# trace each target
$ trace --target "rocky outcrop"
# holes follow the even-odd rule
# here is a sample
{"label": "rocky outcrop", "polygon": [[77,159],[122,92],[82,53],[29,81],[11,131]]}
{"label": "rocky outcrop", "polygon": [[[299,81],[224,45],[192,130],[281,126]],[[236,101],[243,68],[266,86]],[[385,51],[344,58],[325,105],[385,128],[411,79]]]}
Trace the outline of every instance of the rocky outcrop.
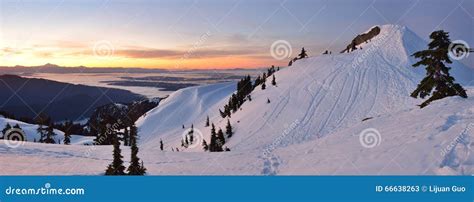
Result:
{"label": "rocky outcrop", "polygon": [[377,26],[374,26],[369,32],[356,36],[352,41],[346,48],[339,53],[350,52],[351,52],[357,49],[357,46],[361,44],[370,40],[379,34],[381,29]]}

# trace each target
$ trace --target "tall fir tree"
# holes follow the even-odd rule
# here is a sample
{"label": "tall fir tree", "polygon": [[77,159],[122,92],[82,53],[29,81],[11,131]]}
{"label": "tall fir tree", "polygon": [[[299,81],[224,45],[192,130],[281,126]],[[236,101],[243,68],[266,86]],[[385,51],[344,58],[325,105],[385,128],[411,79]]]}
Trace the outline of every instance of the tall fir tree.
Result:
{"label": "tall fir tree", "polygon": [[127,170],[129,175],[142,175],[146,174],[146,169],[143,165],[143,161],[140,165],[140,160],[138,156],[139,149],[137,145],[137,143],[138,135],[136,126],[133,124],[130,128],[130,135],[131,153],[130,164]]}
{"label": "tall fir tree", "polygon": [[223,147],[226,141],[222,129],[219,129],[217,133],[217,147],[218,145],[217,149],[220,151],[223,151]]}
{"label": "tall fir tree", "polygon": [[209,149],[209,147],[206,141],[204,139],[202,143],[203,149],[204,151],[208,151]]}
{"label": "tall fir tree", "polygon": [[453,82],[456,80],[449,74],[450,67],[446,67],[445,63],[450,64],[452,63],[448,55],[448,48],[451,42],[448,33],[441,30],[431,33],[430,38],[432,40],[428,45],[428,50],[425,50],[414,53],[412,56],[421,60],[414,64],[413,67],[425,66],[426,72],[426,76],[411,94],[412,97],[417,98],[424,98],[431,95],[431,97],[419,105],[421,109],[433,101],[447,97],[457,95],[464,98],[467,98],[467,94],[461,85]]}
{"label": "tall fir tree", "polygon": [[206,120],[205,127],[209,127],[210,125],[209,116],[207,116]]}
{"label": "tall fir tree", "polygon": [[71,131],[73,123],[70,121],[66,121],[64,124],[64,139],[63,143],[66,145],[69,145],[71,142],[70,137],[71,139]]}
{"label": "tall fir tree", "polygon": [[109,164],[105,172],[105,175],[125,175],[125,167],[123,164],[123,159],[122,161],[123,156],[121,155],[120,142],[116,136],[113,138],[113,160],[111,164]]}
{"label": "tall fir tree", "polygon": [[226,134],[228,138],[231,138],[233,134],[233,130],[231,124],[230,125],[230,120],[228,119],[226,127]]}
{"label": "tall fir tree", "polygon": [[190,131],[188,132],[189,140],[189,144],[193,144],[194,138],[194,128],[192,123]]}
{"label": "tall fir tree", "polygon": [[[42,113],[35,117],[35,123],[38,125],[37,132],[40,136],[39,142],[41,143],[45,143],[47,139],[48,135],[48,126],[51,125],[51,119],[46,114]],[[49,139],[48,141],[50,141]]]}
{"label": "tall fir tree", "polygon": [[46,136],[43,142],[46,143],[50,144],[54,144],[57,142],[54,140],[54,136],[56,136],[56,132],[55,134],[54,129],[52,123],[46,128]]}
{"label": "tall fir tree", "polygon": [[125,127],[124,130],[123,136],[124,146],[130,146],[130,136],[129,132],[128,127]]}
{"label": "tall fir tree", "polygon": [[276,86],[276,82],[275,75],[272,75],[272,85],[275,86]]}
{"label": "tall fir tree", "polygon": [[211,137],[209,147],[209,151],[212,152],[217,152],[222,151],[222,147],[219,147],[219,142],[217,134],[215,128],[214,124],[211,124]]}

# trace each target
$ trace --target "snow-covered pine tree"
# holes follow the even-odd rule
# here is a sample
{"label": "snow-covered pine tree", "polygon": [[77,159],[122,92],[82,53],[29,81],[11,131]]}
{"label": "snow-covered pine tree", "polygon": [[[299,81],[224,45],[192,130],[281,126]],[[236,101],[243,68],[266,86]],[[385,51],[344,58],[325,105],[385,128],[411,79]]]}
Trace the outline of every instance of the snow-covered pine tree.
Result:
{"label": "snow-covered pine tree", "polygon": [[272,82],[271,82],[273,86],[276,86],[276,82],[275,75],[272,75]]}
{"label": "snow-covered pine tree", "polygon": [[411,94],[412,97],[416,98],[420,97],[422,99],[430,95],[432,96],[420,105],[420,108],[427,106],[430,102],[447,97],[457,95],[464,98],[467,98],[467,94],[461,85],[453,82],[456,80],[449,74],[450,67],[446,67],[445,63],[451,64],[453,62],[449,59],[448,52],[448,48],[451,42],[448,33],[441,30],[431,33],[430,38],[432,40],[428,45],[428,50],[419,51],[413,54],[414,58],[421,58],[417,63],[413,64],[413,67],[426,66],[426,76]]}
{"label": "snow-covered pine tree", "polygon": [[143,165],[143,160],[140,165],[140,160],[138,156],[137,155],[139,151],[139,149],[137,145],[137,141],[138,137],[137,130],[136,126],[133,124],[130,128],[130,133],[131,153],[131,157],[130,164],[127,170],[129,175],[143,175],[146,173],[146,169]]}

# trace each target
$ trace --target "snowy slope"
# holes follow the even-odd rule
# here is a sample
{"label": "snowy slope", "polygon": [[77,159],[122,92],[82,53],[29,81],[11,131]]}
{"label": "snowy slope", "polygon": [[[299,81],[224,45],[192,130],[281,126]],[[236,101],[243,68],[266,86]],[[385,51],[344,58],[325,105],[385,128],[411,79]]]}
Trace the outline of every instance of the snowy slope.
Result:
{"label": "snowy slope", "polygon": [[[38,125],[35,125],[26,123],[19,121],[6,118],[0,116],[0,128],[3,129],[8,122],[11,126],[18,124],[22,129],[25,132],[26,136],[28,142],[33,142],[34,140],[38,141],[40,139],[40,135],[37,132]],[[90,137],[75,135],[71,135],[71,144],[81,145],[88,144],[92,143],[94,138],[95,137]],[[60,140],[62,145],[62,143],[64,139],[64,132],[55,129],[54,131],[57,135],[53,138],[56,140]]]}
{"label": "snowy slope", "polygon": [[[419,175],[454,175],[474,173],[474,160],[472,136],[474,113],[474,88],[468,88],[469,99],[454,97],[441,100],[422,110],[415,108],[389,114],[365,121],[322,138],[286,147],[278,147],[268,150],[270,154],[265,155],[263,150],[236,151],[216,153],[202,152],[162,152],[157,148],[140,149],[139,155],[144,161],[149,175],[257,175],[265,174],[290,175],[392,175],[414,174]],[[0,165],[0,175],[42,175],[46,174],[73,175],[81,174],[94,175],[101,175],[112,160],[112,146],[98,146],[56,145],[28,143],[18,148],[8,148],[0,139],[0,162],[9,162]],[[368,128],[376,128],[380,133],[380,145],[370,149],[360,146],[359,133]],[[128,147],[122,147],[122,153],[127,166],[130,152]],[[452,147],[448,156],[442,152]],[[290,126],[287,134],[294,132]]]}
{"label": "snowy slope", "polygon": [[[181,138],[191,124],[209,142],[210,128],[204,126],[207,115],[218,128],[224,129],[227,120],[220,117],[218,109],[222,108],[236,88],[236,83],[225,83],[187,88],[173,93],[158,106],[137,120],[140,138],[140,156],[144,161],[149,174],[230,174],[234,175],[321,174],[474,174],[474,156],[471,151],[474,144],[471,139],[474,117],[474,71],[455,61],[451,66],[453,76],[466,87],[469,98],[452,97],[436,101],[421,110],[417,106],[423,100],[408,97],[425,74],[425,69],[411,67],[415,60],[409,56],[417,51],[425,49],[427,43],[407,28],[395,25],[382,25],[380,34],[367,43],[360,45],[361,49],[348,53],[316,56],[296,61],[293,65],[275,73],[277,86],[272,86],[268,78],[266,91],[257,87],[252,94],[252,101],[245,103],[230,119],[235,131],[234,136],[225,143],[232,151],[216,153],[202,152],[200,143],[188,149],[180,147]],[[49,145],[28,143],[14,150],[0,143],[0,162],[11,162],[0,170],[1,174],[101,174],[111,159],[112,146],[79,146]],[[377,131],[376,144],[370,148],[365,147],[359,138],[361,133],[367,130]],[[17,170],[19,166],[24,166],[25,162],[37,162],[32,169]],[[165,152],[159,149],[160,139],[165,143]],[[123,156],[128,160],[129,148],[125,146]],[[172,152],[170,148],[178,148],[184,152]]]}
{"label": "snowy slope", "polygon": [[[232,116],[231,122],[237,132],[227,145],[233,150],[246,151],[252,149],[263,149],[274,142],[288,126],[295,125],[295,133],[272,146],[285,146],[324,136],[350,126],[361,122],[364,118],[381,116],[413,107],[422,102],[409,96],[424,75],[425,70],[421,68],[416,69],[411,66],[414,62],[410,55],[417,51],[426,49],[426,42],[404,26],[385,25],[381,27],[381,33],[368,43],[360,46],[364,48],[350,53],[318,56],[296,61],[293,66],[283,69],[276,73],[277,87],[271,86],[269,78],[267,82],[267,90],[261,90],[258,86],[252,94],[253,101],[245,103],[240,110]],[[147,116],[139,121],[140,131],[141,136],[146,138],[147,144],[157,146],[159,138],[175,147],[181,146],[179,142],[183,133],[182,124],[188,125],[194,123],[195,127],[202,132],[209,143],[209,128],[204,128],[204,121],[207,115],[211,115],[211,122],[215,122],[217,127],[224,128],[226,121],[219,117],[217,109],[223,107],[235,86],[230,86],[225,93],[218,91],[214,92],[214,86],[188,88],[178,92],[167,99],[167,103],[150,112]],[[452,73],[457,81],[466,84],[473,79],[473,71],[459,63],[454,63]],[[208,102],[206,97],[221,97],[221,101],[215,100]],[[198,95],[197,91],[205,92],[203,96],[193,96]],[[204,114],[200,106],[205,106],[207,110]],[[271,100],[270,104],[266,104],[267,98]],[[203,151],[198,148],[190,151]],[[152,134],[150,127],[155,129]]]}
{"label": "snowy slope", "polygon": [[167,143],[174,142],[165,146],[171,146],[176,147],[180,146],[181,136],[183,133],[182,124],[188,129],[193,124],[197,127],[204,126],[205,120],[209,115],[211,121],[215,120],[219,120],[218,109],[226,103],[228,98],[235,90],[236,82],[226,82],[228,83],[213,84],[209,85],[192,87],[179,90],[173,93],[167,98],[161,102],[159,106],[148,112],[143,116],[137,120],[136,124],[139,129],[140,138],[140,142],[148,145],[152,147],[159,147],[158,141],[163,138]]}

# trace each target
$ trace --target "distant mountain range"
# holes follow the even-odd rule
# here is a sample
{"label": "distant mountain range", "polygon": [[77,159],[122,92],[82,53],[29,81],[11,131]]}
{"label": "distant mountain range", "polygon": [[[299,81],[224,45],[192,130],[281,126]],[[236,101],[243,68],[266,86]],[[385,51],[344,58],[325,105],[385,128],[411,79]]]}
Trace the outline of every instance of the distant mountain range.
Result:
{"label": "distant mountain range", "polygon": [[[91,67],[81,66],[69,67],[61,66],[54,64],[46,63],[48,64],[37,66],[19,66],[21,65],[13,66],[0,66],[0,71],[4,74],[23,74],[46,73],[115,73],[119,72],[136,73],[164,73],[169,72],[192,71],[210,71],[208,70],[195,70],[191,69],[179,70],[161,69],[157,68],[151,68],[129,67]],[[232,69],[218,70],[220,71],[226,71],[241,70],[241,68],[236,68]],[[246,68],[246,70],[252,70],[247,68]],[[254,69],[259,69],[258,67]]]}
{"label": "distant mountain range", "polygon": [[50,116],[54,121],[58,121],[66,119],[77,120],[88,118],[97,107],[112,103],[128,103],[139,100],[143,100],[144,97],[126,90],[110,88],[71,84],[43,79],[30,78],[26,78],[14,75],[0,75],[0,110],[8,112],[18,118],[25,117],[33,118],[39,114],[44,113]]}

